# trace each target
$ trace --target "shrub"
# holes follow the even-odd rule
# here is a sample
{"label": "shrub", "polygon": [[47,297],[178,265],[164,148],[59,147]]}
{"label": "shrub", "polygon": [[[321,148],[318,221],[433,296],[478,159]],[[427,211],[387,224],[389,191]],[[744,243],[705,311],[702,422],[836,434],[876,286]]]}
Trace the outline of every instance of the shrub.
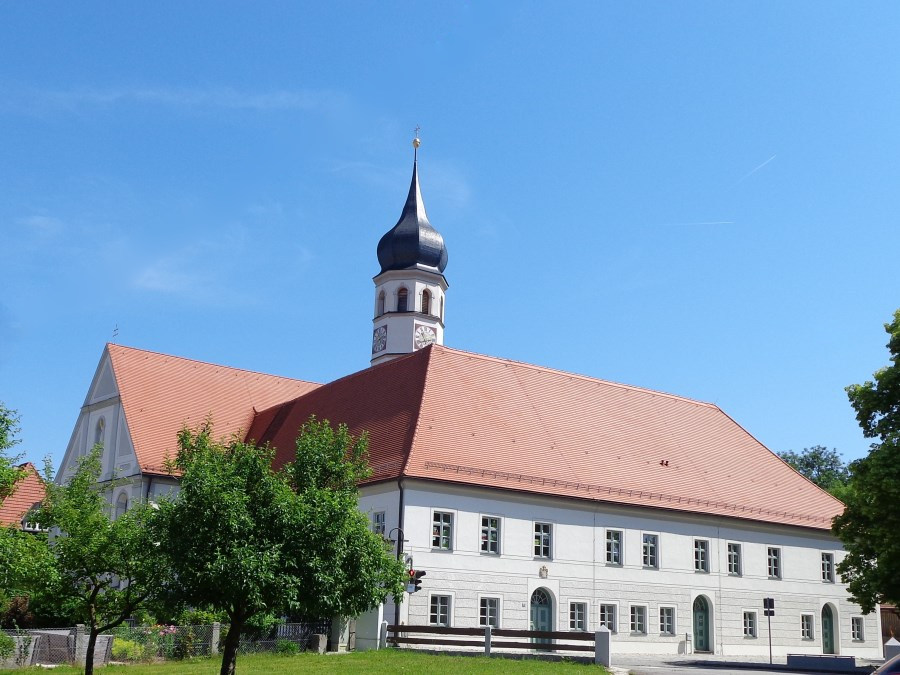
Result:
{"label": "shrub", "polygon": [[284,639],[277,640],[275,649],[276,653],[284,655],[297,655],[301,650],[300,645],[293,641]]}
{"label": "shrub", "polygon": [[0,632],[0,660],[5,660],[12,656],[16,648],[16,640],[12,637],[1,631]]}

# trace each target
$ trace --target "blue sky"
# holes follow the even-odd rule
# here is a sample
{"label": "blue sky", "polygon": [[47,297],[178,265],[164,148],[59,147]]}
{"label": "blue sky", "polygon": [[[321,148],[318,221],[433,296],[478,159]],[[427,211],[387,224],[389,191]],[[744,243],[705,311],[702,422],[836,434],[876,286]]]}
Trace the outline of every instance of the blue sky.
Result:
{"label": "blue sky", "polygon": [[507,3],[280,3],[276,2],[34,3],[0,3],[0,231],[4,245],[0,277],[0,400],[22,413],[22,449],[31,460],[63,453],[105,342],[122,344],[255,370],[324,382],[368,366],[377,240],[397,221],[409,185],[412,129],[421,124],[420,179],[430,218],[449,246],[446,345],[715,402],[773,451],[825,444],[854,459],[867,450],[843,390],[887,363],[885,323],[897,307],[900,193],[900,6],[895,3]]}

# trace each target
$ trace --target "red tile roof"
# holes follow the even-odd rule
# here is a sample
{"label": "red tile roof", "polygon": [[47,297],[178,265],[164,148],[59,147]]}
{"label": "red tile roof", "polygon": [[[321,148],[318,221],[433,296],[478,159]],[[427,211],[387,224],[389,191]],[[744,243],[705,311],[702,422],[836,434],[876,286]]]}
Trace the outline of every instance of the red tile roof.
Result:
{"label": "red tile roof", "polygon": [[37,503],[42,501],[45,496],[45,487],[42,479],[31,462],[19,466],[26,471],[25,477],[16,484],[13,493],[0,504],[0,525],[4,526],[11,525],[18,526],[26,513]]}
{"label": "red tile roof", "polygon": [[829,530],[831,518],[843,510],[842,504],[789,467],[716,406],[681,397],[434,345],[419,352],[358,372],[257,415],[247,436],[276,446],[276,465],[290,460],[298,427],[312,414],[348,425],[353,433],[368,430],[375,481],[406,476],[573,498],[708,514]]}
{"label": "red tile roof", "polygon": [[319,384],[201,362],[108,343],[108,350],[135,452],[142,471],[150,473],[165,473],[163,462],[177,451],[177,434],[185,426],[196,428],[210,415],[217,436],[226,437],[249,428],[256,411],[293,399],[317,388]]}

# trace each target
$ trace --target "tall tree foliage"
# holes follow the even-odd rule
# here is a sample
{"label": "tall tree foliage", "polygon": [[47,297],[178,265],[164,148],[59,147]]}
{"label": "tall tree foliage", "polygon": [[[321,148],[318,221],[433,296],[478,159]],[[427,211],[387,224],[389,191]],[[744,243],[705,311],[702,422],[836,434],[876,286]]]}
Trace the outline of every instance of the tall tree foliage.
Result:
{"label": "tall tree foliage", "polygon": [[848,554],[838,567],[854,599],[868,613],[880,602],[900,603],[900,538],[896,535],[900,529],[900,511],[896,508],[900,501],[900,309],[885,327],[890,337],[887,347],[890,353],[890,364],[874,373],[873,379],[847,388],[848,396],[865,437],[876,439],[866,457],[850,464],[851,475],[844,514],[834,519],[833,531],[841,539]]}
{"label": "tall tree foliage", "polygon": [[[29,596],[44,589],[56,579],[49,557],[45,535],[24,532],[16,525],[0,527],[0,608],[5,616],[12,602],[27,609]],[[10,451],[21,441],[16,437],[19,431],[19,415],[0,401],[0,504],[14,492],[16,485],[25,475],[24,469],[17,464],[22,457]]]}
{"label": "tall tree foliage", "polygon": [[849,480],[849,470],[836,449],[829,449],[825,446],[818,445],[806,448],[801,452],[787,451],[778,453],[781,458],[793,468],[817,485],[839,499],[845,499],[847,484]]}
{"label": "tall tree foliage", "polygon": [[154,510],[147,505],[138,504],[114,520],[110,518],[110,505],[106,497],[108,487],[98,483],[101,472],[101,447],[97,446],[80,460],[74,475],[64,484],[55,484],[48,475],[46,497],[37,516],[41,525],[52,529],[50,551],[57,581],[55,589],[57,601],[75,609],[76,615],[90,629],[85,668],[86,675],[93,673],[93,656],[98,635],[122,623],[144,602],[161,588],[167,577],[166,558],[159,552],[159,543],[153,528]]}
{"label": "tall tree foliage", "polygon": [[240,637],[251,622],[266,614],[296,612],[318,615],[354,615],[383,601],[388,594],[402,593],[403,568],[389,553],[382,539],[368,530],[365,518],[358,510],[356,481],[368,475],[365,438],[353,439],[342,426],[335,432],[327,422],[310,421],[301,431],[297,444],[297,461],[278,473],[271,469],[273,451],[233,438],[226,442],[215,441],[209,422],[196,431],[184,430],[179,437],[180,450],[172,468],[183,474],[178,498],[161,505],[163,550],[169,555],[177,583],[176,592],[190,604],[211,606],[227,613],[230,625],[223,649],[221,675],[234,674]]}
{"label": "tall tree foliage", "polygon": [[21,441],[15,437],[19,430],[19,416],[15,410],[10,409],[0,402],[0,505],[13,491],[16,483],[24,477],[25,471],[17,464],[22,457],[9,452]]}

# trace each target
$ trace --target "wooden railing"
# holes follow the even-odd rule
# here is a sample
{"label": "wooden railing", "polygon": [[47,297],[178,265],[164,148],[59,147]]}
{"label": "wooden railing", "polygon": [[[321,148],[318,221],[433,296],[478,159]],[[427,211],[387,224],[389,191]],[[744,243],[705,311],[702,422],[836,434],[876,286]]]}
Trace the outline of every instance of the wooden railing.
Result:
{"label": "wooden railing", "polygon": [[[388,625],[384,623],[383,627],[384,633],[384,643],[395,646],[408,645],[474,647],[479,648],[483,647],[485,654],[490,655],[493,649],[527,649],[541,651],[555,651],[594,652],[595,661],[608,665],[609,655],[609,630],[603,629],[595,633],[576,631],[542,631],[511,629],[497,629],[489,626],[473,628],[458,628],[424,625]],[[498,640],[494,638],[514,638],[511,640]],[[454,636],[448,638],[436,636]],[[409,637],[411,633],[417,637]],[[573,642],[578,644],[567,644]]]}

